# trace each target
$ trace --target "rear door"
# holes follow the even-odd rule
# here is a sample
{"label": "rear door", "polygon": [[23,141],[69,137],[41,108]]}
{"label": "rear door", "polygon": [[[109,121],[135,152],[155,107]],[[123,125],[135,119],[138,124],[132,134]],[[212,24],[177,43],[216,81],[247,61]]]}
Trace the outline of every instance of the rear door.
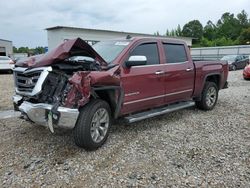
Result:
{"label": "rear door", "polygon": [[244,63],[243,64],[243,68],[247,65],[249,60],[247,56],[242,56],[243,58]]}
{"label": "rear door", "polygon": [[142,66],[134,66],[129,68],[123,67],[122,76],[121,81],[122,79],[122,84],[124,89],[125,95],[122,111],[122,114],[126,114],[129,113],[148,109],[163,105],[164,101],[164,95],[165,91],[164,82],[165,78],[164,77],[164,66],[160,62],[160,58],[158,45],[157,41],[153,42],[146,42],[140,43],[130,52],[129,57],[135,55],[139,55],[146,56],[147,60],[147,64]]}
{"label": "rear door", "polygon": [[188,55],[186,52],[189,50],[184,44],[180,43],[181,44],[171,43],[162,43],[165,54],[165,60],[164,62],[166,66],[165,67],[165,102],[167,103],[171,103],[179,101],[191,99],[194,87],[194,78],[195,74],[194,65],[191,59],[189,61]]}

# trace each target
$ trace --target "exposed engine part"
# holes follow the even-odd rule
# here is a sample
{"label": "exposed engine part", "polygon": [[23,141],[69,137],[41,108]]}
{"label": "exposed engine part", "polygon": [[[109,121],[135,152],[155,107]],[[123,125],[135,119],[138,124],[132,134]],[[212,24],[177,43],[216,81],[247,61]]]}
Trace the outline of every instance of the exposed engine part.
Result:
{"label": "exposed engine part", "polygon": [[[25,68],[20,68],[15,71],[15,76],[17,80],[24,79],[25,83],[31,80],[34,88],[28,88],[31,90],[27,91],[25,96],[20,93],[16,92],[23,97],[23,101],[27,101],[33,103],[44,103],[49,104],[53,106],[51,110],[52,113],[58,117],[53,119],[53,123],[57,123],[57,121],[60,117],[58,110],[59,106],[71,108],[78,108],[85,105],[89,100],[91,95],[92,87],[99,87],[105,85],[119,85],[120,71],[118,66],[114,66],[110,69],[105,71],[101,71],[100,65],[94,60],[90,61],[85,59],[83,60],[68,59],[54,64],[50,67],[35,68],[34,70],[29,70]],[[34,75],[37,71],[41,71],[40,76],[35,77]],[[35,90],[37,94],[32,94],[35,87],[39,89]],[[30,86],[27,84],[23,84],[25,88]]]}
{"label": "exposed engine part", "polygon": [[97,61],[93,60],[92,61],[86,60],[78,60],[69,58],[69,59],[63,61],[53,65],[54,70],[55,69],[58,69],[62,71],[64,71],[64,73],[71,75],[75,72],[78,71],[100,71],[101,69],[101,67]]}
{"label": "exposed engine part", "polygon": [[50,72],[45,81],[43,85],[43,88],[41,93],[37,96],[36,95],[37,102],[42,103],[54,104],[58,104],[58,105],[62,103],[64,99],[64,95],[63,94],[65,89],[67,85],[68,77],[65,73],[57,72],[53,71],[55,72]]}

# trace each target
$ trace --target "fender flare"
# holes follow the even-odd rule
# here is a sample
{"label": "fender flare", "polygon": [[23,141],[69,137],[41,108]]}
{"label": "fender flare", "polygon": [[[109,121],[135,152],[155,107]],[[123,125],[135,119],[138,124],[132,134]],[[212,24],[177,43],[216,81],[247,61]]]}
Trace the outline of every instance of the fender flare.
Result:
{"label": "fender flare", "polygon": [[118,118],[122,105],[123,99],[124,101],[124,92],[121,86],[100,86],[98,87],[92,87],[91,90],[91,94],[94,98],[98,98],[98,96],[97,92],[100,91],[105,91],[107,92],[108,90],[117,91],[118,95],[118,96],[115,106],[114,113],[114,117],[115,119]]}
{"label": "fender flare", "polygon": [[204,78],[202,84],[202,88],[203,90],[206,81],[209,76],[219,76],[218,89],[220,89],[221,83],[221,78],[222,78],[220,73],[209,73],[211,74],[207,74]]}
{"label": "fender flare", "polygon": [[206,74],[203,79],[201,85],[201,91],[198,96],[194,97],[195,102],[196,101],[199,101],[201,98],[201,94],[204,88],[205,83],[208,77],[211,76],[219,76],[218,90],[219,88],[220,90],[221,84],[221,80],[222,78],[221,73],[208,73],[210,74]]}

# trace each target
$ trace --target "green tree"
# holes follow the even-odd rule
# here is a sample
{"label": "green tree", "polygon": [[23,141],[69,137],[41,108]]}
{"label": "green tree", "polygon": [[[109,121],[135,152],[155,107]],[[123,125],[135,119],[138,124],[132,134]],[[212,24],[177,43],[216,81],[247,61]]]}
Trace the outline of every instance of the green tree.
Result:
{"label": "green tree", "polygon": [[217,46],[230,46],[236,44],[233,42],[235,41],[229,38],[223,37],[219,38],[218,38],[213,41],[216,47]]}
{"label": "green tree", "polygon": [[209,47],[216,46],[215,41],[214,40],[210,40],[204,37],[203,36],[200,42],[199,46],[204,47]]}
{"label": "green tree", "polygon": [[18,52],[18,50],[14,45],[13,47],[13,52],[16,53]]}
{"label": "green tree", "polygon": [[178,36],[182,36],[182,30],[179,24],[178,23],[177,29],[175,31],[175,35]]}
{"label": "green tree", "polygon": [[173,28],[170,33],[170,36],[175,36],[175,30]]}
{"label": "green tree", "polygon": [[213,22],[209,20],[207,23],[208,24],[204,27],[203,36],[203,37],[208,39],[209,40],[214,40],[216,37],[216,32],[217,28],[216,27],[213,23]]}
{"label": "green tree", "polygon": [[203,27],[199,20],[195,20],[191,21],[184,25],[183,28],[182,32],[183,36],[195,38],[198,43],[201,39],[203,35]]}
{"label": "green tree", "polygon": [[190,37],[194,38],[193,42],[193,46],[219,46],[230,45],[249,44],[250,42],[249,32],[250,24],[250,20],[245,10],[243,10],[236,16],[228,12],[224,13],[219,20],[215,24],[209,20],[203,29],[203,27],[199,20],[194,20],[189,22],[185,24],[182,30],[179,24],[176,29],[168,30],[166,32],[166,36],[183,36]]}
{"label": "green tree", "polygon": [[28,53],[29,52],[29,48],[27,47],[19,47],[18,49],[18,53]]}
{"label": "green tree", "polygon": [[45,53],[45,48],[40,46],[37,47],[33,50],[35,54],[41,54]]}
{"label": "green tree", "polygon": [[170,36],[170,33],[168,29],[167,30],[165,35],[167,36]]}
{"label": "green tree", "polygon": [[239,37],[239,42],[242,44],[250,44],[250,27],[247,28],[242,30],[242,31]]}
{"label": "green tree", "polygon": [[237,38],[240,34],[242,28],[240,26],[240,21],[238,19],[234,17],[234,14],[229,14],[231,13],[227,12],[222,15],[221,19],[218,20],[217,25],[217,37],[220,38],[224,37],[229,39],[236,40]]}
{"label": "green tree", "polygon": [[160,36],[159,31],[158,31],[154,33],[154,35],[159,36]]}
{"label": "green tree", "polygon": [[241,27],[241,28],[245,28],[250,27],[250,20],[248,20],[248,14],[243,10],[242,9],[241,13],[237,14],[237,18]]}
{"label": "green tree", "polygon": [[33,49],[32,47],[31,49],[27,47],[22,47],[16,48],[14,45],[13,47],[13,52],[16,53],[21,53],[36,54],[41,54],[45,53],[45,48],[41,46],[39,46]]}
{"label": "green tree", "polygon": [[165,35],[166,36],[182,36],[182,30],[179,24],[177,27],[177,29],[172,29],[170,32],[167,28]]}

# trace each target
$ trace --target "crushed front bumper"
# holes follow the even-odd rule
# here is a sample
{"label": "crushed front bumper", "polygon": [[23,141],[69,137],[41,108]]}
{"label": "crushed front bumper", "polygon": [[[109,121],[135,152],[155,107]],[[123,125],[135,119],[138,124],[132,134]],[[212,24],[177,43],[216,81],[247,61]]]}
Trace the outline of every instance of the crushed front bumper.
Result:
{"label": "crushed front bumper", "polygon": [[[20,101],[14,100],[14,105],[19,103],[20,105],[18,107],[19,111],[21,111],[22,115],[25,116],[34,123],[48,127],[49,125],[49,116],[52,118],[51,121],[53,128],[60,128],[73,129],[77,120],[79,113],[78,109],[75,109],[67,108],[59,106],[57,109],[57,114],[53,114],[52,111],[53,105],[48,104],[44,103],[38,103],[36,104],[25,101],[24,101],[20,104]],[[16,100],[17,98],[20,99],[22,98],[14,96]]]}

